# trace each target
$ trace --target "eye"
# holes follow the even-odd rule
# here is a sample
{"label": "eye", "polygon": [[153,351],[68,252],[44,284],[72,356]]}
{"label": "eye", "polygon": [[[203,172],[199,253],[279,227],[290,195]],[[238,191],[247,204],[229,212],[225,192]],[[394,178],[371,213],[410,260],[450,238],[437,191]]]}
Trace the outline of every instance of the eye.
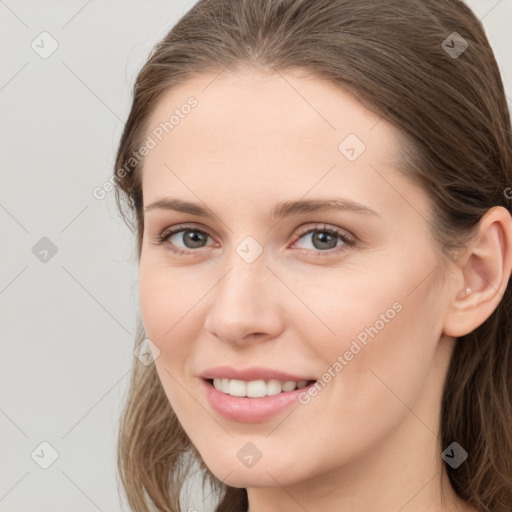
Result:
{"label": "eye", "polygon": [[[164,230],[156,239],[157,245],[162,245],[166,242],[170,242],[166,247],[168,250],[181,256],[190,255],[194,253],[199,253],[198,249],[204,248],[209,236],[206,232],[190,225],[181,225],[173,228]],[[309,237],[313,248],[306,248],[305,250],[316,252],[318,256],[346,250],[356,244],[355,240],[344,232],[336,228],[328,227],[325,224],[321,227],[316,227],[304,229],[298,233],[297,241]],[[177,244],[180,240],[184,247]],[[342,245],[337,245],[340,240]],[[175,236],[175,240],[171,239]]]}
{"label": "eye", "polygon": [[[174,228],[165,230],[162,234],[157,237],[157,244],[163,244],[167,241],[171,241],[172,245],[169,243],[167,249],[180,255],[185,255],[192,254],[192,251],[186,249],[195,249],[202,248],[204,243],[209,236],[207,233],[192,226],[178,226]],[[185,248],[180,250],[172,246],[176,246],[176,241],[172,241],[171,238],[178,234],[182,234],[175,239],[180,240],[185,244]]]}
{"label": "eye", "polygon": [[[298,233],[298,240],[309,238],[313,250],[320,254],[328,252],[330,253],[346,250],[350,247],[355,245],[355,240],[344,232],[335,228],[330,228],[325,225],[322,227],[317,227],[306,229]],[[341,245],[338,245],[338,241],[342,241]]]}

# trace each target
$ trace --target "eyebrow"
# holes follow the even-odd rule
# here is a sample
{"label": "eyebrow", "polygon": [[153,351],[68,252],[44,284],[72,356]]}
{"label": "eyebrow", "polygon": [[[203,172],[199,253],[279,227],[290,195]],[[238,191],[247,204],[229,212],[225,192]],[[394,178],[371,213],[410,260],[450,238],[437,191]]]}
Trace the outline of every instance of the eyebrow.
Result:
{"label": "eyebrow", "polygon": [[[378,213],[367,206],[349,199],[343,198],[328,198],[324,199],[313,199],[307,200],[285,201],[276,204],[271,213],[271,217],[276,220],[304,213],[320,212],[336,210],[347,211],[352,211],[360,213],[374,215],[380,217]],[[158,209],[170,210],[187,213],[193,215],[203,217],[216,217],[211,210],[200,205],[201,204],[170,198],[163,198],[155,201],[144,208],[145,212]]]}

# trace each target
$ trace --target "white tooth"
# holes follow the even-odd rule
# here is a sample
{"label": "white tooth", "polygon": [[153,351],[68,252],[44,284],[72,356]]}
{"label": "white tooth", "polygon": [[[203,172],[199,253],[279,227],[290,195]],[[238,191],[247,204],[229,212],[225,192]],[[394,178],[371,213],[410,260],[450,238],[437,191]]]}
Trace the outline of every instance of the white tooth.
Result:
{"label": "white tooth", "polygon": [[264,380],[258,380],[252,381],[247,383],[247,396],[250,397],[257,398],[262,397],[266,395],[266,391],[267,389]]}
{"label": "white tooth", "polygon": [[275,395],[283,392],[287,392],[302,388],[306,386],[309,381],[280,381],[276,379],[271,379],[266,384],[264,380],[259,380],[247,382],[242,380],[222,378],[214,378],[213,383],[215,388],[225,393],[233,396],[257,398]]}
{"label": "white tooth", "polygon": [[229,394],[233,396],[239,396],[241,397],[246,396],[247,387],[245,382],[241,380],[232,379],[229,383]]}
{"label": "white tooth", "polygon": [[295,390],[296,386],[296,382],[294,381],[285,381],[282,385],[282,391],[286,392]]}
{"label": "white tooth", "polygon": [[268,380],[266,394],[269,395],[274,395],[280,393],[282,389],[281,386],[281,382],[275,379]]}
{"label": "white tooth", "polygon": [[221,391],[227,394],[229,394],[229,379],[225,378],[222,378],[221,381]]}

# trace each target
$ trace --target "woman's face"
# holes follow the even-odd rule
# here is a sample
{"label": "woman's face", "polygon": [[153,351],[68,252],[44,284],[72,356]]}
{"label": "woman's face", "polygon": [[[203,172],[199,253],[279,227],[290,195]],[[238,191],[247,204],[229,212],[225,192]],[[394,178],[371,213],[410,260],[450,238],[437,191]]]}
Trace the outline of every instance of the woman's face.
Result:
{"label": "woman's face", "polygon": [[[146,335],[158,349],[155,364],[165,392],[179,420],[211,471],[229,485],[248,487],[290,485],[324,475],[342,475],[371,469],[385,474],[392,467],[425,463],[425,446],[436,442],[442,386],[453,344],[442,333],[448,296],[438,262],[441,256],[426,228],[431,209],[426,194],[398,172],[400,133],[337,86],[297,71],[270,75],[246,70],[237,73],[201,76],[167,92],[150,119],[143,175],[144,231],[140,264],[140,307]],[[194,210],[171,208],[179,203],[193,203]],[[158,239],[174,228],[181,229],[159,244]]]}

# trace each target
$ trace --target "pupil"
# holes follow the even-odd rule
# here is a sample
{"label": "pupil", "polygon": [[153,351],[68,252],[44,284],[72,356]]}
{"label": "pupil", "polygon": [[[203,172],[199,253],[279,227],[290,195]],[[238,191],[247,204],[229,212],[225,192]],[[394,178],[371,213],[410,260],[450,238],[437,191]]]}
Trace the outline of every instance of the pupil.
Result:
{"label": "pupil", "polygon": [[[320,248],[326,248],[321,245],[326,243],[328,244],[330,238],[331,243],[334,239],[334,244],[336,244],[336,240],[335,239],[330,233],[324,232],[318,232],[314,234],[313,240],[315,241],[319,241],[320,245]],[[331,247],[326,247],[329,248],[333,248],[335,245]]]}
{"label": "pupil", "polygon": [[186,231],[184,234],[186,246],[187,244],[188,246],[187,241],[191,242],[192,246],[192,248],[199,247],[201,246],[197,244],[198,240],[200,244],[202,238],[203,238],[202,234],[197,233],[199,232],[190,231]]}

